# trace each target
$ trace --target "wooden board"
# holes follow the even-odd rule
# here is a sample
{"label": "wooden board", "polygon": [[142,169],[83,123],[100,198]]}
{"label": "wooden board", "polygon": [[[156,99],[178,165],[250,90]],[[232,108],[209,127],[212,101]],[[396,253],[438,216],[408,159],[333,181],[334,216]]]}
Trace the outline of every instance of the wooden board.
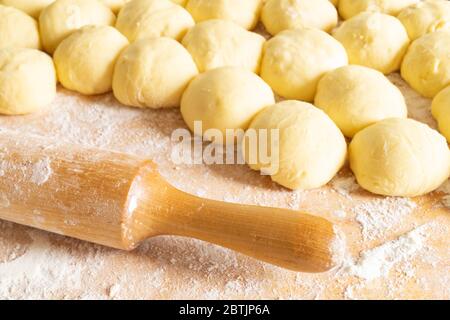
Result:
{"label": "wooden board", "polygon": [[[291,272],[262,263],[221,248],[194,240],[172,237],[163,237],[150,240],[133,253],[126,253],[0,221],[0,298],[105,298],[171,299],[175,298],[230,299],[274,298],[278,299],[347,298],[423,298],[448,299],[450,295],[449,209],[445,206],[450,186],[444,186],[441,191],[418,199],[386,198],[374,196],[360,189],[347,167],[327,186],[318,190],[293,192],[279,186],[245,166],[213,165],[174,165],[170,160],[172,148],[171,135],[173,130],[185,127],[178,110],[141,110],[122,106],[109,94],[96,97],[84,97],[59,88],[58,97],[49,110],[37,114],[20,117],[0,116],[0,130],[11,130],[23,133],[23,139],[29,133],[56,138],[73,143],[118,151],[152,158],[159,166],[161,172],[175,187],[203,197],[238,203],[254,204],[304,210],[331,219],[339,225],[347,239],[347,265],[358,260],[361,253],[390,241],[394,241],[386,250],[401,254],[393,257],[388,254],[376,277],[368,280],[346,267],[315,275]],[[435,126],[429,111],[430,101],[417,96],[395,73],[390,79],[401,88],[407,99],[411,117]],[[401,236],[423,225],[421,243],[410,250],[400,247],[393,251]]]}

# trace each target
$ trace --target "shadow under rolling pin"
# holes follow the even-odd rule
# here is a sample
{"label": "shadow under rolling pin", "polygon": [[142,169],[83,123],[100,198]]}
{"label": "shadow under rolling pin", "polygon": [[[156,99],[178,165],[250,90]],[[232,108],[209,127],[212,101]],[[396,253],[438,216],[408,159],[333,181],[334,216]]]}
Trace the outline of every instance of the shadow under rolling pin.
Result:
{"label": "shadow under rolling pin", "polygon": [[0,131],[0,218],[25,225],[123,250],[132,250],[147,238],[163,235],[175,235],[195,238],[222,246],[287,269],[305,272],[324,272],[335,266],[339,261],[337,237],[334,227],[328,220],[311,215],[289,210],[227,203],[199,198],[175,189],[160,176],[154,164],[150,161],[124,154],[96,149],[64,144],[33,136]]}

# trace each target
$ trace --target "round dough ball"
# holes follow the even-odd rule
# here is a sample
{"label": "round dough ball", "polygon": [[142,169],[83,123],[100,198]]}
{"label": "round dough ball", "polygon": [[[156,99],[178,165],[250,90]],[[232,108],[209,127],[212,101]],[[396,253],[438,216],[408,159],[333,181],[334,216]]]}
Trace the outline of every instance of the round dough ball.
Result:
{"label": "round dough ball", "polygon": [[298,30],[287,30],[282,32],[268,41],[265,46],[265,51],[262,62],[261,71],[261,76],[272,88],[276,93],[285,98],[302,100],[311,102],[314,98],[319,80],[325,73],[348,64],[348,60],[346,52],[342,45],[336,40],[325,32],[314,29],[300,29]]}
{"label": "round dough ball", "polygon": [[336,8],[327,0],[270,0],[266,1],[262,10],[262,15],[261,19],[266,29],[270,34],[275,35],[282,31],[289,29],[304,28],[304,27],[321,29],[328,32],[332,30],[338,23],[338,16]]}
{"label": "round dough ball", "polygon": [[434,99],[432,105],[432,113],[434,117],[438,123],[440,132],[446,137],[450,143],[450,86],[440,92]]}
{"label": "round dough ball", "polygon": [[0,50],[0,114],[13,115],[19,115],[34,112],[42,109],[49,105],[56,96],[56,75],[52,59],[44,53],[35,49],[9,47]]}
{"label": "round dough ball", "polygon": [[211,70],[199,75],[192,81],[183,95],[181,103],[181,112],[186,123],[191,130],[194,130],[194,121],[202,121],[202,127],[206,139],[213,140],[206,131],[210,129],[216,129],[225,134],[227,129],[247,129],[251,121],[256,114],[264,108],[275,103],[274,95],[270,87],[259,77],[253,73],[244,69],[233,67],[225,67]]}
{"label": "round dough ball", "polygon": [[450,2],[441,0],[437,1],[433,1],[429,0],[420,2],[401,11],[398,18],[404,25],[408,32],[410,39],[414,40],[428,33],[443,29],[450,29]]}
{"label": "round dough ball", "polygon": [[73,32],[86,25],[113,25],[115,21],[115,17],[112,11],[98,1],[84,0],[57,0],[44,9],[40,15],[39,22],[43,47],[48,53],[53,54],[60,42]]}
{"label": "round dough ball", "polygon": [[19,10],[11,7],[0,5],[0,49],[8,47],[22,47],[26,48],[39,49],[41,48],[40,39],[37,22],[31,17]]}
{"label": "round dough ball", "polygon": [[408,51],[403,61],[401,72],[402,77],[409,83],[411,87],[427,98],[432,98],[443,89],[450,84],[450,31],[440,31],[425,35],[413,42]]}
{"label": "round dough ball", "polygon": [[375,70],[361,66],[351,65],[342,67],[328,73],[320,80],[315,99],[315,105],[325,111],[338,126],[346,136],[351,138],[358,132],[366,127],[384,119],[391,118],[406,118],[408,112],[404,97],[398,88],[394,85],[381,73]]}
{"label": "round dough ball", "polygon": [[397,16],[401,10],[407,7],[420,1],[421,0],[340,0],[339,3],[339,13],[343,19],[349,19],[365,11],[375,12],[379,12],[395,16]]}
{"label": "round dough ball", "polygon": [[383,73],[388,74],[399,70],[401,63],[410,43],[407,32],[399,20],[394,17],[385,14],[366,12],[358,15],[344,22],[333,34],[335,38],[341,42],[347,51],[350,63],[370,67]]}
{"label": "round dough ball", "polygon": [[86,26],[72,34],[61,42],[54,54],[54,62],[56,67],[58,78],[61,83],[65,88],[79,92],[86,95],[102,94],[111,91],[113,74],[115,64],[121,52],[128,44],[127,38],[114,28],[109,26]]}
{"label": "round dough ball", "polygon": [[339,0],[330,0],[330,1],[334,6],[338,6]]}
{"label": "round dough ball", "polygon": [[189,0],[186,6],[186,8],[192,15],[196,22],[200,22],[213,19],[217,19],[230,20],[244,28],[250,30],[255,28],[259,20],[261,10],[263,2],[262,0],[248,0],[244,1],[240,0]]}
{"label": "round dough ball", "polygon": [[[347,147],[346,140],[338,128],[324,112],[316,108],[311,104],[298,101],[285,101],[269,107],[256,116],[246,134],[243,149],[246,161],[252,169],[265,172],[268,167],[278,168],[277,172],[271,174],[272,180],[290,189],[310,189],[322,187],[330,181],[342,167],[346,161]],[[272,130],[279,129],[278,167],[274,162],[278,159],[274,156],[277,152],[271,149],[273,143],[270,130],[265,136],[261,137],[260,129]],[[270,154],[274,157],[270,164],[262,163],[258,156],[259,152],[258,146],[263,144],[267,146]],[[255,134],[255,129],[258,141],[252,143],[249,137]],[[259,141],[263,138],[267,141]]]}
{"label": "round dough ball", "polygon": [[22,11],[35,18],[38,18],[42,10],[49,5],[55,1],[56,0],[0,0],[0,5],[4,5],[14,7]]}
{"label": "round dough ball", "polygon": [[197,68],[192,58],[185,48],[176,41],[170,38],[161,37],[155,38],[143,39],[132,44],[122,52],[116,64],[113,79],[113,91],[116,98],[125,105],[144,108],[146,107],[155,109],[160,108],[178,107],[180,104],[181,96],[191,80],[198,74]]}
{"label": "round dough ball", "polygon": [[154,37],[169,37],[180,41],[186,33],[195,23],[189,12],[182,7],[168,0],[133,0],[125,5],[119,14],[116,25],[116,28],[120,31],[132,42],[145,38]]}
{"label": "round dough ball", "polygon": [[259,72],[265,38],[256,33],[250,32],[229,21],[221,20],[210,20],[198,24],[189,30],[182,42],[194,59],[201,73],[202,72],[219,67],[228,66],[237,66],[245,68],[256,73]]}
{"label": "round dough ball", "polygon": [[410,119],[397,119],[384,120],[366,128],[356,135],[350,145],[350,165],[357,178],[358,183],[365,189],[376,194],[388,196],[414,197],[426,194],[434,190],[447,180],[450,174],[450,155],[447,143],[444,137],[423,123]]}

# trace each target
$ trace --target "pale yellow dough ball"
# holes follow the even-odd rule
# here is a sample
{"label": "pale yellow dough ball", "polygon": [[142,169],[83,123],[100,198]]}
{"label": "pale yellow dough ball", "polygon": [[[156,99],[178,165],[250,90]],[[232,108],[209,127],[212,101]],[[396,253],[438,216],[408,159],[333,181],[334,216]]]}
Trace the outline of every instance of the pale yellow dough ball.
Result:
{"label": "pale yellow dough ball", "polygon": [[339,0],[330,0],[330,1],[334,6],[338,6]]}
{"label": "pale yellow dough ball", "polygon": [[268,41],[265,46],[261,69],[261,76],[272,88],[277,94],[285,98],[302,100],[312,102],[316,93],[317,85],[321,77],[330,71],[348,64],[347,54],[343,46],[335,39],[323,31],[314,29],[300,29],[298,30],[287,30],[280,33]]}
{"label": "pale yellow dough ball", "polygon": [[260,111],[266,107],[275,103],[274,94],[268,85],[259,77],[255,74],[245,69],[233,67],[225,67],[211,70],[199,75],[192,81],[183,95],[181,103],[181,112],[186,123],[191,130],[194,130],[194,121],[201,121],[204,134],[206,139],[214,141],[214,137],[208,135],[208,130],[213,129],[219,130],[222,134],[226,135],[226,130],[247,129],[254,116]]}
{"label": "pale yellow dough ball", "polygon": [[164,37],[156,38],[143,39],[132,44],[123,51],[116,64],[113,79],[113,91],[116,98],[125,105],[144,108],[146,107],[155,109],[160,108],[178,107],[180,104],[181,96],[191,80],[198,74],[197,68],[191,56],[183,46],[173,39]]}
{"label": "pale yellow dough ball", "polygon": [[409,83],[411,87],[427,98],[432,98],[443,89],[450,84],[450,31],[440,31],[425,35],[414,41],[408,50],[403,62],[401,70],[402,77]]}
{"label": "pale yellow dough ball", "polygon": [[54,54],[54,60],[59,81],[65,88],[79,92],[86,95],[102,94],[111,91],[113,74],[115,64],[121,52],[128,44],[127,38],[114,28],[109,26],[86,26],[70,35],[70,36],[61,42]]}
{"label": "pale yellow dough ball", "polygon": [[26,114],[41,110],[49,105],[56,96],[56,78],[55,71],[52,59],[46,54],[35,49],[9,47],[9,48],[0,49],[0,114],[13,115],[19,115]]}
{"label": "pale yellow dough ball", "polygon": [[41,47],[40,39],[37,22],[31,17],[19,10],[11,7],[0,5],[0,49],[7,47],[20,47],[36,49],[40,49]]}
{"label": "pale yellow dough ball", "polygon": [[125,5],[119,14],[117,19],[116,28],[120,31],[132,42],[145,38],[154,37],[169,37],[180,41],[186,33],[195,23],[189,12],[182,7],[168,0],[133,0]]}
{"label": "pale yellow dough ball", "polygon": [[42,43],[44,48],[48,53],[53,54],[60,42],[73,32],[86,25],[113,25],[115,21],[115,17],[112,11],[107,7],[98,1],[84,0],[57,0],[44,9],[40,15],[39,22]]}
{"label": "pale yellow dough ball", "polygon": [[396,18],[385,14],[366,12],[358,15],[344,22],[333,34],[336,39],[340,41],[347,51],[350,64],[354,64],[366,66],[377,70],[385,74],[388,74],[399,70],[403,58],[409,46],[410,42],[407,32],[401,22]]}
{"label": "pale yellow dough ball", "polygon": [[[252,169],[271,174],[272,180],[289,189],[310,189],[322,187],[330,181],[342,167],[346,161],[347,147],[346,140],[335,124],[324,112],[310,104],[298,101],[284,101],[265,109],[256,116],[245,136],[243,148],[246,161]],[[266,154],[260,151],[260,145],[266,145],[272,160],[268,164],[260,158]],[[273,147],[277,145],[272,137],[271,130],[278,130],[278,148]],[[262,128],[266,130],[265,135],[261,135]],[[252,140],[256,133],[257,139]]]}
{"label": "pale yellow dough ball", "polygon": [[202,72],[212,69],[225,66],[235,66],[245,68],[256,73],[259,72],[265,38],[255,33],[246,30],[230,21],[222,20],[210,20],[198,24],[189,30],[182,42],[183,44],[191,54],[201,73]]}
{"label": "pale yellow dough ball", "polygon": [[12,6],[22,11],[35,18],[38,18],[42,10],[49,5],[55,1],[56,0],[0,0],[0,5]]}
{"label": "pale yellow dough ball", "polygon": [[402,10],[398,16],[399,19],[403,24],[407,30],[410,38],[414,40],[428,33],[429,33],[444,29],[450,30],[450,2],[445,0],[429,0],[427,1],[423,1]]}
{"label": "pale yellow dough ball", "polygon": [[407,7],[420,1],[421,0],[339,0],[339,12],[342,18],[349,19],[365,11],[375,12],[379,12],[384,13],[390,15],[397,16],[401,10]]}
{"label": "pale yellow dough ball", "polygon": [[275,35],[284,30],[304,27],[321,29],[328,32],[332,30],[338,23],[338,15],[336,9],[330,1],[326,0],[267,0],[263,6],[261,19],[266,29],[270,34]]}
{"label": "pale yellow dough ball", "polygon": [[338,126],[345,135],[350,138],[366,127],[384,119],[391,118],[406,118],[408,112],[404,97],[398,88],[394,85],[381,73],[375,70],[361,66],[352,65],[342,67],[328,73],[320,80],[315,99],[315,105],[325,111]]}
{"label": "pale yellow dough ball", "polygon": [[423,123],[410,119],[387,119],[368,127],[356,134],[349,148],[351,168],[355,174],[358,182],[363,188],[373,193],[386,196],[413,197],[420,196],[433,191],[449,178],[450,172],[450,154],[446,140],[443,136]]}
{"label": "pale yellow dough ball", "polygon": [[186,8],[194,18],[196,22],[201,22],[206,20],[217,19],[229,20],[237,24],[246,29],[250,30],[254,28],[258,23],[263,2],[262,0],[244,0],[246,1],[238,0],[189,0],[186,5]]}
{"label": "pale yellow dough ball", "polygon": [[440,131],[446,138],[450,143],[450,86],[440,92],[434,99],[432,105],[432,113],[434,117],[438,123]]}

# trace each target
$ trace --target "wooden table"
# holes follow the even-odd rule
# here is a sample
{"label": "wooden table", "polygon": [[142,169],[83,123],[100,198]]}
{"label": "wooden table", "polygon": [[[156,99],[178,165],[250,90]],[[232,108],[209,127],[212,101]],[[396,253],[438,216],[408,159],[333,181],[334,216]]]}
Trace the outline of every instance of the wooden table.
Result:
{"label": "wooden table", "polygon": [[[50,109],[37,114],[20,117],[0,116],[0,130],[11,130],[23,133],[24,138],[30,133],[78,144],[113,150],[152,158],[159,166],[161,172],[175,187],[202,197],[238,203],[253,204],[302,210],[325,217],[336,222],[346,237],[347,265],[358,260],[361,253],[389,242],[385,264],[380,266],[381,274],[372,279],[363,279],[345,266],[324,274],[305,274],[292,272],[268,265],[224,249],[194,240],[172,237],[162,237],[147,241],[136,251],[127,253],[0,221],[0,298],[55,298],[108,299],[112,298],[139,299],[259,299],[282,299],[423,298],[450,299],[449,204],[450,184],[443,186],[440,191],[419,199],[387,198],[374,196],[360,189],[355,183],[353,176],[346,167],[328,186],[317,190],[292,192],[279,186],[245,166],[235,165],[175,165],[169,160],[174,144],[171,140],[172,130],[185,127],[178,110],[143,110],[123,107],[109,94],[96,97],[84,97],[59,88],[58,96]],[[389,77],[406,95],[411,117],[435,126],[429,110],[430,101],[419,96],[395,74]],[[393,251],[401,236],[421,227],[420,243],[410,252],[403,252],[402,246]],[[388,255],[401,252],[393,257]]]}

